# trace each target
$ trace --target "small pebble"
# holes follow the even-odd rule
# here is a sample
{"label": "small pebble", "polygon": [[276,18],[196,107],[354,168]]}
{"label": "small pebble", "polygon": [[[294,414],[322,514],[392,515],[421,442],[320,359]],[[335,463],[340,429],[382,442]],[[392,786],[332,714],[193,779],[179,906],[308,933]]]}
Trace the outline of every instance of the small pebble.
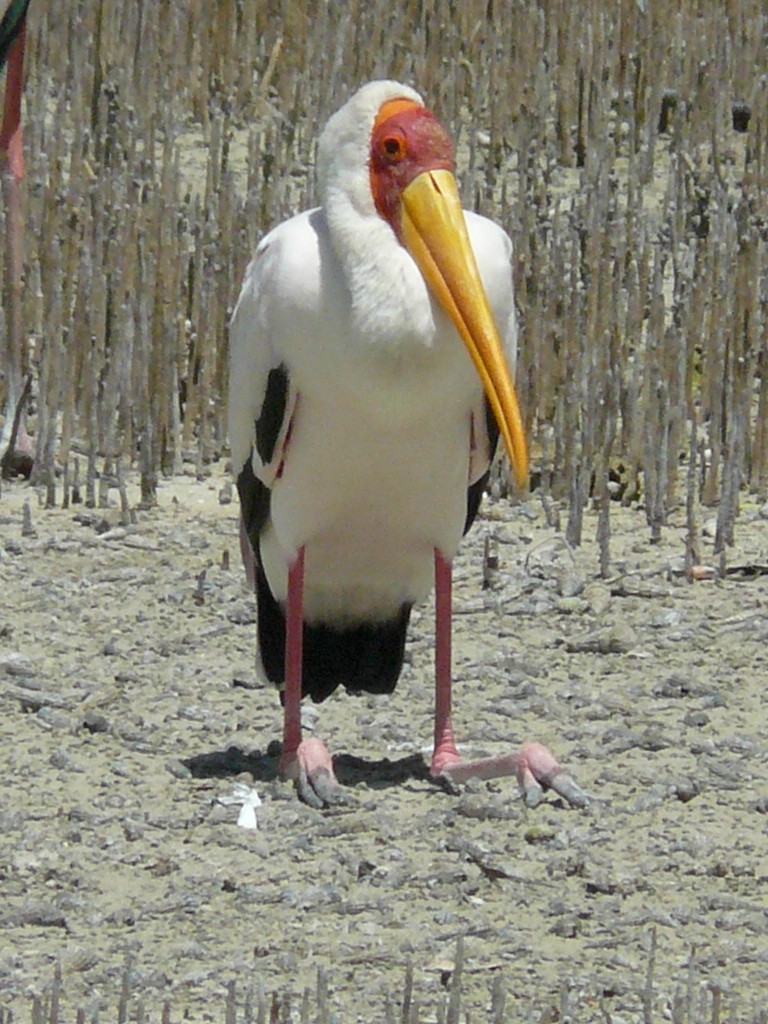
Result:
{"label": "small pebble", "polygon": [[0,655],[0,671],[15,677],[31,677],[35,675],[37,670],[29,657],[21,652],[8,652],[10,653]]}
{"label": "small pebble", "polygon": [[104,733],[108,732],[110,728],[110,724],[108,720],[103,714],[93,711],[87,711],[83,717],[82,722],[84,728],[91,733]]}
{"label": "small pebble", "polygon": [[686,714],[683,720],[685,725],[691,727],[700,728],[709,724],[710,720],[709,716],[704,711],[698,710],[696,711],[692,711]]}
{"label": "small pebble", "polygon": [[688,803],[701,793],[701,789],[697,780],[689,777],[678,781],[674,784],[673,791],[675,796],[683,803]]}

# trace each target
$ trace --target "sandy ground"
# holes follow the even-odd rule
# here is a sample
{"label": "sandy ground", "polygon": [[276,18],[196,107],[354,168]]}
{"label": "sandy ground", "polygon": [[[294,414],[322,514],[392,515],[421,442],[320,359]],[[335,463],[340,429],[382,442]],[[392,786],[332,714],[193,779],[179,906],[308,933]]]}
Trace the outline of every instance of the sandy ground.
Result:
{"label": "sandy ground", "polygon": [[[323,968],[336,1021],[373,1023],[400,997],[408,962],[423,1022],[437,1019],[459,936],[464,936],[463,1014],[486,1021],[494,979],[503,978],[507,1020],[637,1021],[651,1019],[711,1020],[719,999],[724,1020],[753,1022],[768,1006],[768,706],[765,699],[768,611],[768,518],[745,502],[729,564],[753,570],[691,585],[678,572],[683,552],[682,514],[651,547],[642,510],[614,509],[611,580],[598,581],[593,515],[586,514],[586,544],[572,554],[546,522],[539,502],[489,504],[458,559],[456,620],[457,732],[467,752],[498,751],[532,736],[550,745],[594,798],[588,810],[573,810],[551,796],[534,811],[523,808],[514,780],[478,784],[451,795],[428,780],[422,758],[431,736],[432,608],[414,615],[407,666],[393,699],[337,697],[307,712],[307,723],[330,744],[350,798],[345,806],[321,813],[300,804],[263,751],[280,735],[277,696],[259,685],[253,668],[254,610],[238,561],[235,503],[220,504],[223,468],[204,482],[184,477],[162,485],[159,507],[120,527],[118,508],[45,511],[25,484],[4,485],[0,503],[0,768],[0,1018],[31,1020],[32,994],[49,992],[57,962],[63,974],[62,1020],[74,1020],[76,1007],[114,1019],[126,963],[130,968],[129,1019],[142,999],[155,1021],[166,999],[174,1019],[223,1021],[226,985],[235,980],[241,1006],[249,986],[291,994],[295,1007]],[[239,781],[259,790],[258,832],[237,827],[238,806],[221,804]],[[483,543],[490,534],[500,564],[490,589],[482,590]],[[29,501],[32,531],[24,529],[23,504]],[[646,982],[655,929],[651,987]]]}

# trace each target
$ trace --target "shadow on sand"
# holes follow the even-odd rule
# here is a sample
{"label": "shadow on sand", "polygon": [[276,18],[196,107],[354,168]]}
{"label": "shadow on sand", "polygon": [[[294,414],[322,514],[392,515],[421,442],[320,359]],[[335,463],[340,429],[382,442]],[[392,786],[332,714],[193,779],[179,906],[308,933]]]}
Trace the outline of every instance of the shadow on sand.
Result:
{"label": "shadow on sand", "polygon": [[[386,758],[378,760],[366,759],[347,754],[340,754],[333,757],[334,768],[340,785],[353,789],[362,782],[372,789],[382,789],[403,784],[411,780],[431,781],[427,765],[420,754],[413,754],[394,760]],[[279,777],[278,765],[280,753],[279,741],[273,741],[265,752],[260,750],[245,751],[233,745],[226,749],[197,754],[182,762],[197,779],[233,777],[245,772],[250,773],[255,782],[271,782]]]}

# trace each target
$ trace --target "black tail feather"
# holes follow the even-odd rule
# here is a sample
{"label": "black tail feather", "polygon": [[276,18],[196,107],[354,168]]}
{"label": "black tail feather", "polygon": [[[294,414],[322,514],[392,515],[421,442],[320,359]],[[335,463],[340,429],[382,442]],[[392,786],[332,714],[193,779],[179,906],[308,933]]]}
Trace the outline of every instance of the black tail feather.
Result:
{"label": "black tail feather", "polygon": [[[305,624],[303,638],[303,694],[316,702],[322,702],[341,685],[351,692],[390,693],[394,690],[402,668],[407,628],[411,609],[410,604],[403,604],[396,616],[383,622],[361,623],[343,627],[335,627],[324,624]],[[284,682],[285,640],[285,612],[272,594],[263,570],[259,565],[256,580],[259,645],[263,667],[269,680],[280,687]]]}

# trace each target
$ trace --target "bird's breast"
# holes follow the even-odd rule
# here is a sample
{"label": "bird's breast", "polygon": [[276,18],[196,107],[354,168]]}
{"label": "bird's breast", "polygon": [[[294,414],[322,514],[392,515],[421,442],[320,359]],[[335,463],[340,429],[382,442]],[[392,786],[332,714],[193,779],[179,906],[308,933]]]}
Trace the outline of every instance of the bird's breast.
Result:
{"label": "bird's breast", "polygon": [[298,297],[280,307],[280,356],[298,398],[280,476],[271,487],[271,523],[261,540],[261,559],[275,597],[285,598],[287,567],[299,547],[305,546],[304,610],[308,620],[344,621],[396,614],[403,603],[420,600],[431,588],[435,547],[450,559],[458,546],[466,514],[472,412],[482,401],[482,387],[470,358],[451,321],[431,298],[410,257],[397,246],[387,271],[357,280],[354,288],[335,255],[323,216],[312,214],[317,259],[305,264],[300,289],[283,262],[282,291]]}
{"label": "bird's breast", "polygon": [[437,392],[421,394],[421,407],[416,406],[417,391],[397,389],[391,384],[347,402],[348,382],[338,383],[335,403],[329,394],[300,393],[281,477],[273,486],[271,504],[272,527],[261,554],[276,597],[284,596],[286,566],[297,549],[305,545],[305,604],[309,620],[319,617],[339,621],[394,613],[403,603],[421,600],[431,587],[434,548],[452,558],[458,545],[465,517],[470,441],[470,415],[466,404],[439,400]]}

